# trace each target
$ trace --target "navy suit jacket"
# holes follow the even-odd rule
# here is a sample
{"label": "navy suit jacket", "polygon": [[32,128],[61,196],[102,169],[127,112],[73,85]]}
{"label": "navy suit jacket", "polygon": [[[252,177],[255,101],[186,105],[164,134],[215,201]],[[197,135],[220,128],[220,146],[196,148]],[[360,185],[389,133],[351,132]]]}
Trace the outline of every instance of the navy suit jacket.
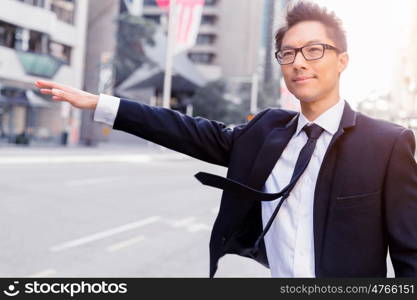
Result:
{"label": "navy suit jacket", "polygon": [[[412,131],[396,124],[371,118],[353,110],[346,102],[340,125],[328,148],[319,171],[314,197],[314,238],[315,272],[317,277],[386,277],[386,255],[389,248],[396,277],[417,277],[417,165],[414,157],[415,149],[415,139]],[[259,113],[248,123],[229,128],[222,123],[198,117],[193,118],[172,110],[150,106],[122,99],[114,124],[114,129],[122,130],[201,160],[228,168],[227,177],[261,191],[276,162],[297,128],[298,113],[281,109],[266,109]],[[212,230],[210,242],[210,277],[214,276],[220,258],[225,254],[232,253],[252,258],[269,268],[264,242],[255,258],[248,254],[262,230],[261,202],[249,197],[239,197],[225,190],[222,195],[220,209]]]}

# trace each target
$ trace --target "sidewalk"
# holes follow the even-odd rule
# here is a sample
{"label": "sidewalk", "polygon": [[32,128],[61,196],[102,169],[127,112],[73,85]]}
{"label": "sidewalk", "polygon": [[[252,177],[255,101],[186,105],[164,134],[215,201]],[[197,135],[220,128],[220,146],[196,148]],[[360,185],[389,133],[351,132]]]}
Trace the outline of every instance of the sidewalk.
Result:
{"label": "sidewalk", "polygon": [[89,147],[80,145],[72,146],[24,146],[0,146],[0,165],[11,164],[50,163],[68,163],[99,162],[118,162],[141,163],[157,160],[176,160],[193,159],[188,156],[168,149],[155,144],[145,145],[123,144],[100,144],[99,146],[93,147]]}

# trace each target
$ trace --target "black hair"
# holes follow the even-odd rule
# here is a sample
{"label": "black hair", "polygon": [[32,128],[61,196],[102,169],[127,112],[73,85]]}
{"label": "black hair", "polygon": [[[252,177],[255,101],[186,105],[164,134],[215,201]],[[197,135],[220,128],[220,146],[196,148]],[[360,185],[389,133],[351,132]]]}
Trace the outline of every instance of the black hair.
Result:
{"label": "black hair", "polygon": [[311,2],[301,1],[288,9],[285,19],[285,24],[276,32],[275,39],[275,46],[277,51],[281,50],[282,41],[285,34],[292,26],[304,21],[317,21],[321,23],[326,27],[328,36],[334,41],[336,47],[342,52],[347,52],[347,45],[346,34],[341,20],[336,16],[334,12],[330,12],[325,8]]}

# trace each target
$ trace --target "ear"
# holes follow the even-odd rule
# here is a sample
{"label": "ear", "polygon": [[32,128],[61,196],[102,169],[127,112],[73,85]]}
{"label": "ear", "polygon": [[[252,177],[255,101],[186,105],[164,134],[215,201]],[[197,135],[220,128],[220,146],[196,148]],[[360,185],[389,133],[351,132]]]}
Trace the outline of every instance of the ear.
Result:
{"label": "ear", "polygon": [[349,56],[347,52],[342,52],[344,53],[339,54],[338,59],[338,69],[340,75],[346,68],[348,64],[349,60]]}

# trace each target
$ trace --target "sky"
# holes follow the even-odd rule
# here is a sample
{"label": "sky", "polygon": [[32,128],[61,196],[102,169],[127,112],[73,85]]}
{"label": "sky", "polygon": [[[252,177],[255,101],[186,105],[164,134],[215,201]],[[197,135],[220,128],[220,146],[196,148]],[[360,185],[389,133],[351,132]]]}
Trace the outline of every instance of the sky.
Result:
{"label": "sky", "polygon": [[341,96],[355,107],[362,100],[371,94],[383,94],[389,92],[391,86],[393,66],[398,59],[400,50],[406,46],[410,25],[410,1],[416,0],[363,0],[357,1],[335,0],[311,0],[331,9],[342,19],[347,34],[350,62],[341,79]]}

